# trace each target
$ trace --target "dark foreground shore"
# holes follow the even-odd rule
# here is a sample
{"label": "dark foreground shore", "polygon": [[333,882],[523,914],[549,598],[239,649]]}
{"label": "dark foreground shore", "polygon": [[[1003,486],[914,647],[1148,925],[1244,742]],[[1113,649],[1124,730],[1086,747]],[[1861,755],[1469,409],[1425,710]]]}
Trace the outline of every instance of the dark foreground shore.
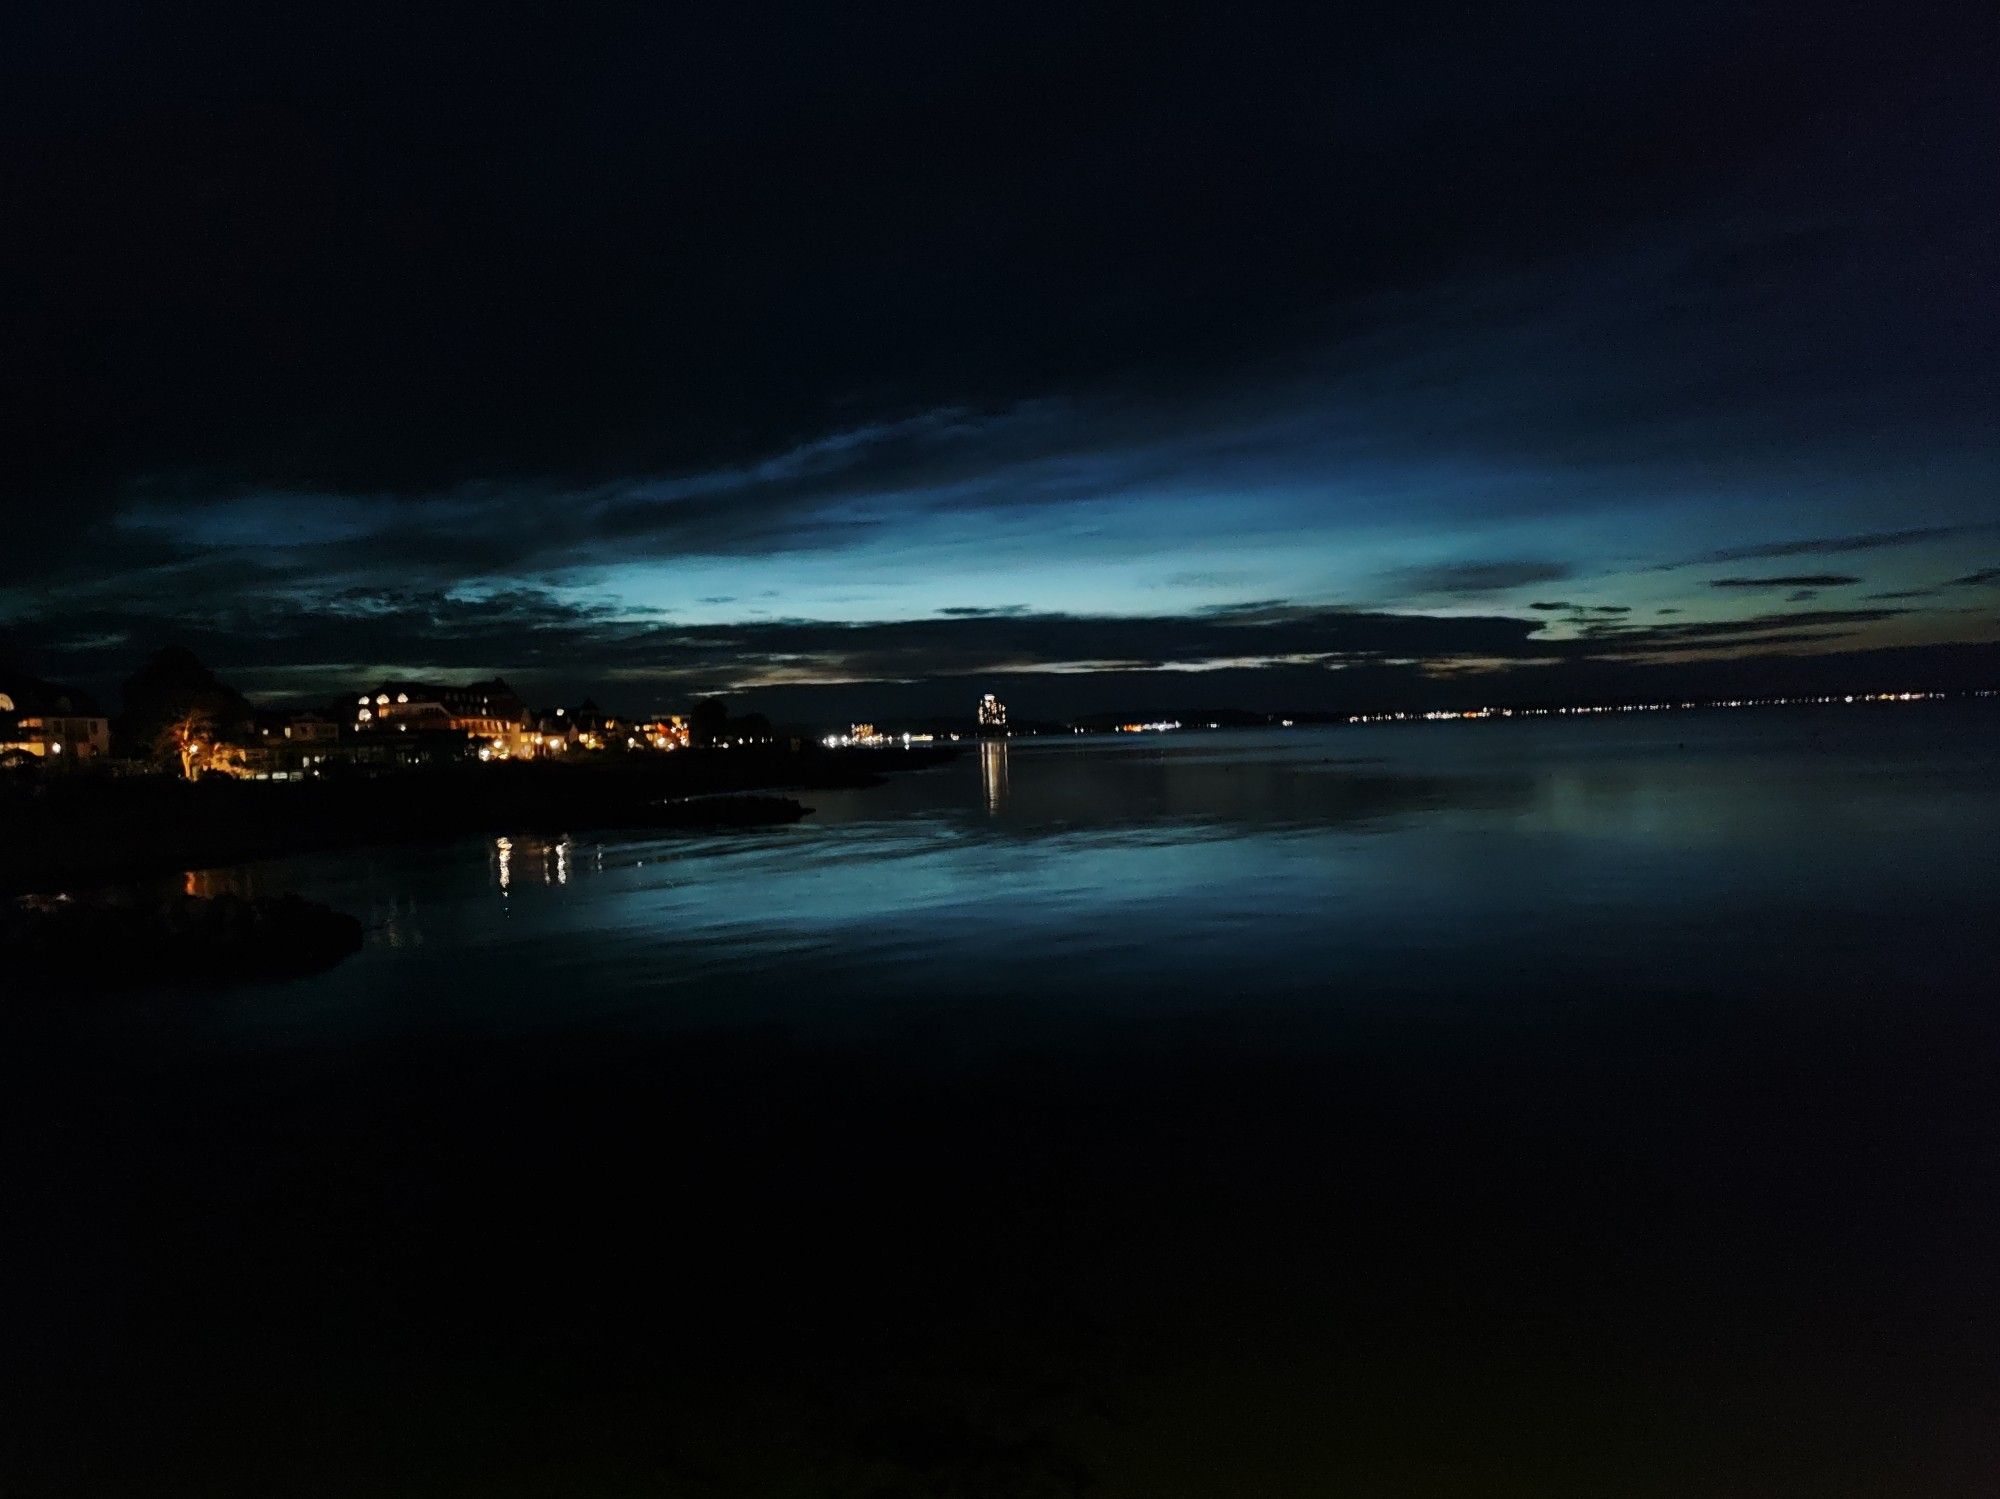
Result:
{"label": "dark foreground shore", "polygon": [[255,898],[226,894],[211,898],[135,890],[114,890],[72,895],[15,897],[0,904],[0,949],[6,950],[9,972],[31,989],[62,1003],[78,992],[157,984],[205,984],[299,977],[334,965],[363,946],[364,928],[356,917],[293,894]]}
{"label": "dark foreground shore", "polygon": [[471,765],[389,776],[294,783],[84,779],[0,789],[0,893],[60,890],[303,852],[492,832],[545,832],[632,827],[760,826],[794,821],[809,810],[793,799],[743,793],[866,786],[884,771],[934,765],[956,753],[948,748],[906,751],[793,751],[775,748],[708,751],[584,764]]}

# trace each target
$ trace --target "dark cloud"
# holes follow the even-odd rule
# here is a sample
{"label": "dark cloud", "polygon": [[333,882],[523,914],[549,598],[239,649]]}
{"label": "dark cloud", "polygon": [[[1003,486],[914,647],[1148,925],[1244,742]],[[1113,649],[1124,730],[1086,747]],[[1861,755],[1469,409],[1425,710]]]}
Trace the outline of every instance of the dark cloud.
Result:
{"label": "dark cloud", "polygon": [[1951,580],[1947,586],[1978,586],[2000,581],[2000,567],[1982,569]]}
{"label": "dark cloud", "polygon": [[1632,611],[1631,606],[1583,604],[1571,602],[1537,602],[1528,606],[1533,610],[1546,613],[1560,613],[1567,625],[1581,628],[1586,635],[1597,635],[1603,633]]}
{"label": "dark cloud", "polygon": [[86,610],[38,621],[41,639],[58,642],[63,673],[85,679],[115,679],[149,640],[181,642],[245,685],[264,692],[333,684],[391,661],[426,671],[500,671],[532,679],[573,669],[598,681],[625,682],[629,693],[667,698],[713,687],[748,688],[792,682],[889,681],[1015,672],[1039,668],[1137,670],[1279,663],[1325,667],[1382,658],[1526,657],[1535,654],[1538,622],[1503,617],[1402,615],[1267,605],[1243,612],[1136,617],[971,610],[928,619],[849,623],[785,620],[693,625],[640,616],[611,603],[584,604],[526,588],[472,598],[447,594],[387,595],[359,589],[310,599],[275,595],[221,609],[196,599],[138,621]]}
{"label": "dark cloud", "polygon": [[1860,583],[1862,579],[1852,575],[1830,574],[1804,574],[1760,577],[1731,577],[1709,580],[1707,587],[1721,589],[1767,589],[1776,588],[1813,589],[1843,586]]}
{"label": "dark cloud", "polygon": [[1482,595],[1496,593],[1538,582],[1560,581],[1572,577],[1573,569],[1569,564],[1553,561],[1516,560],[1458,562],[1403,569],[1393,575],[1396,588],[1412,594],[1451,594]]}
{"label": "dark cloud", "polygon": [[1972,523],[1962,525],[1928,526],[1828,537],[1817,537],[1716,549],[1701,555],[1661,565],[1659,571],[1700,565],[1814,555],[1834,555],[1888,549],[1950,539],[1993,529],[1993,524]]}
{"label": "dark cloud", "polygon": [[1590,627],[1589,648],[1594,652],[1610,655],[1650,654],[1712,650],[1720,646],[1789,643],[1842,637],[1861,626],[1898,618],[1909,611],[1892,608],[1774,612],[1741,618],[1674,622],[1666,624],[1634,625],[1608,621]]}
{"label": "dark cloud", "polygon": [[1232,619],[1240,621],[1286,617],[1297,612],[1297,608],[1285,599],[1260,599],[1208,606],[1196,612],[1202,617]]}

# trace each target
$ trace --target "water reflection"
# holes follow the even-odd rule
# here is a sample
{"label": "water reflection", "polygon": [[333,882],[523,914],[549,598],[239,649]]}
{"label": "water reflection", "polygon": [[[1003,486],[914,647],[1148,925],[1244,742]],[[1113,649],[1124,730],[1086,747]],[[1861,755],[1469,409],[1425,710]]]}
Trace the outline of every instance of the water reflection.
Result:
{"label": "water reflection", "polygon": [[[202,892],[255,879],[317,896],[370,922],[370,945],[488,956],[491,988],[538,995],[537,978],[589,974],[597,992],[676,997],[750,972],[790,974],[817,995],[927,991],[949,970],[955,987],[1017,988],[1024,945],[1038,954],[1038,992],[1317,993],[1335,973],[1344,993],[1415,981],[1473,993],[1498,974],[1601,965],[1604,974],[1714,984],[1712,956],[1659,937],[1757,912],[1763,931],[1784,920],[1915,930],[1950,912],[1926,870],[1951,868],[1954,891],[2000,875],[1992,739],[1978,736],[1907,746],[1866,734],[1805,746],[1780,721],[1677,724],[1671,738],[1621,725],[1190,735],[1166,741],[981,741],[956,761],[859,790],[815,792],[815,816],[788,829],[700,834],[614,831],[581,839],[515,833],[468,844],[313,857],[277,871],[186,876]],[[1745,984],[1771,982],[1783,949],[1769,942],[1732,954]],[[367,982],[359,959],[327,982]]]}
{"label": "water reflection", "polygon": [[1388,764],[1378,758],[1328,755],[1332,736],[1217,736],[1189,737],[1181,743],[1047,740],[983,740],[965,760],[932,772],[891,777],[886,784],[851,793],[830,791],[816,795],[808,832],[885,827],[912,817],[931,819],[973,811],[979,837],[1029,838],[1099,829],[1106,837],[1212,837],[1322,829],[1334,826],[1384,828],[1414,814],[1437,810],[1520,809],[1538,795],[1534,771],[1520,766],[1481,768]]}
{"label": "water reflection", "polygon": [[426,935],[421,923],[419,903],[409,895],[394,895],[388,898],[371,903],[366,920],[373,941],[392,949],[415,948],[425,943]]}
{"label": "water reflection", "polygon": [[980,769],[987,813],[997,816],[1003,809],[1007,798],[1009,769],[1007,742],[1003,739],[987,739],[980,742]]}
{"label": "water reflection", "polygon": [[[500,836],[493,841],[490,862],[492,882],[503,897],[509,895],[519,882],[558,887],[569,886],[575,867],[575,842],[568,834],[552,839]],[[596,868],[602,869],[601,848],[596,855]]]}

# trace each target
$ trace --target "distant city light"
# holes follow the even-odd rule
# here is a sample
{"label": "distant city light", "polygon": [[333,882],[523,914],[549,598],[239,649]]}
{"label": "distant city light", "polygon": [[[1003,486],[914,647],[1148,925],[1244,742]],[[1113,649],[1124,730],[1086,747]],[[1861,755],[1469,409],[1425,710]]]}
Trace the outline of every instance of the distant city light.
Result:
{"label": "distant city light", "polygon": [[[1925,702],[1942,700],[1962,694],[1906,691],[1876,693],[1770,697],[1526,708],[1482,708],[1349,715],[1347,724],[1456,721],[1553,716],[1588,716],[1614,714],[1748,708]],[[1981,697],[1995,695],[1987,690],[1962,695]]]}

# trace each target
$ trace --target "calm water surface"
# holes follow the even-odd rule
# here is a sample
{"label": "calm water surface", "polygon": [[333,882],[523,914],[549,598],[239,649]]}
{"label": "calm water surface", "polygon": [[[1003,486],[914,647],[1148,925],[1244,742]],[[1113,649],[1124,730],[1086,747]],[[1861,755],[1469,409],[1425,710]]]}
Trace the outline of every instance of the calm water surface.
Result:
{"label": "calm water surface", "polygon": [[527,836],[302,858],[189,877],[191,889],[301,890],[365,917],[367,950],[332,973],[282,986],[18,1011],[8,1019],[10,1318],[23,1424],[5,1468],[20,1493],[1073,1494],[1976,1494],[2000,1482],[2000,1013],[2000,710],[1922,706],[1000,743],[867,791],[810,794],[817,814],[795,828],[711,837]]}

